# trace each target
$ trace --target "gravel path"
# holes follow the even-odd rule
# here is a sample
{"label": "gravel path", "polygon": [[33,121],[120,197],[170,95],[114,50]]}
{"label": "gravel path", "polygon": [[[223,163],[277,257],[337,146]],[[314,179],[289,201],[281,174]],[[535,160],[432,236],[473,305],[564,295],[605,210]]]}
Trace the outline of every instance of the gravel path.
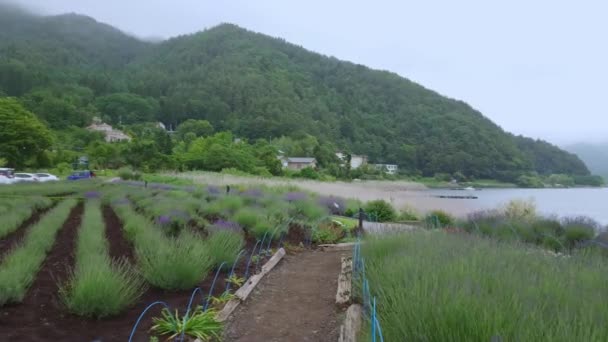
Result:
{"label": "gravel path", "polygon": [[341,266],[340,262],[341,252],[308,251],[295,255],[289,255],[261,281],[250,298],[238,308],[227,324],[225,335],[225,341],[251,342],[296,341],[337,341],[339,332],[339,313],[335,304],[335,297],[337,289],[337,281]]}

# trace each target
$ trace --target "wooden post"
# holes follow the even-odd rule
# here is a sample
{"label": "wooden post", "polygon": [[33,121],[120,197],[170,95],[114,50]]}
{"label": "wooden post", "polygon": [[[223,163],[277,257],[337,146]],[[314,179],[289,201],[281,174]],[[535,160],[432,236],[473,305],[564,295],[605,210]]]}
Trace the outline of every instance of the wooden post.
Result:
{"label": "wooden post", "polygon": [[362,208],[359,208],[359,215],[358,222],[359,226],[358,227],[360,232],[362,231],[363,227],[363,217],[364,213]]}

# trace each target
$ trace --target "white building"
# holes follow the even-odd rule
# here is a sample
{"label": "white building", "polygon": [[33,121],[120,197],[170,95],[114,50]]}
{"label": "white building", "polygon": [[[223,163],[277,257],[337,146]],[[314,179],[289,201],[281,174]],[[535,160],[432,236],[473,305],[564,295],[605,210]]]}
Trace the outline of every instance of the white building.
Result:
{"label": "white building", "polygon": [[394,175],[395,174],[398,172],[398,165],[394,164],[375,164],[374,166],[378,169],[388,174]]}
{"label": "white building", "polygon": [[[362,166],[367,164],[367,156],[363,155],[358,155],[352,154],[351,157],[350,164],[350,168],[352,169],[356,169]],[[337,152],[336,155],[342,162],[345,162],[347,158],[347,155],[341,152]]]}
{"label": "white building", "polygon": [[94,119],[94,123],[87,127],[88,130],[93,131],[100,132],[104,134],[106,142],[129,141],[131,141],[131,137],[130,137],[123,132],[122,131],[113,129],[111,125],[102,122],[98,119]]}

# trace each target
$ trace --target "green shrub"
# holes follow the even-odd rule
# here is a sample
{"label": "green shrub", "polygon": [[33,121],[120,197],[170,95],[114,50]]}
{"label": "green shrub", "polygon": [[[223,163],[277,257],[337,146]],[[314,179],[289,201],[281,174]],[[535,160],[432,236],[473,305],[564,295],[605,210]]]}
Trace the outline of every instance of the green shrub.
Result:
{"label": "green shrub", "polygon": [[399,221],[416,221],[420,220],[420,217],[416,210],[411,207],[407,206],[401,210],[401,211],[398,218]]}
{"label": "green shrub", "polygon": [[313,229],[312,240],[317,243],[336,243],[342,236],[343,232],[343,228],[331,223],[329,224],[323,224],[319,226],[315,229]]}
{"label": "green shrub", "polygon": [[220,231],[212,232],[206,241],[205,246],[208,251],[210,256],[213,261],[214,266],[219,267],[219,265],[225,262],[227,267],[231,267],[235,261],[244,244],[244,240],[242,234],[226,230]]}
{"label": "green shrub", "polygon": [[266,235],[266,239],[271,236],[273,235],[273,234],[276,230],[277,229],[266,220],[259,220],[254,226],[251,230],[251,232],[257,239],[261,239],[265,237]]}
{"label": "green shrub", "polygon": [[599,230],[599,224],[591,219],[584,217],[577,217],[573,218],[568,218],[563,220],[564,238],[566,247],[570,249],[576,246],[579,242],[587,241],[593,239],[595,235],[597,230]]}
{"label": "green shrub", "polygon": [[383,200],[373,200],[375,201],[368,202],[365,207],[366,214],[367,214],[369,219],[374,221],[381,222],[386,222],[395,221],[397,217],[396,211],[391,204]]}
{"label": "green shrub", "polygon": [[124,180],[139,180],[142,178],[141,174],[133,170],[132,168],[128,167],[123,167],[118,170],[117,173],[120,178]]}
{"label": "green shrub", "polygon": [[308,167],[302,169],[294,175],[297,177],[309,179],[319,179],[319,177],[320,177],[318,172],[312,168]]}
{"label": "green shrub", "polygon": [[291,204],[293,208],[291,216],[304,220],[308,222],[316,222],[328,216],[329,214],[328,210],[311,200],[303,200],[299,201],[295,201]]}
{"label": "green shrub", "polygon": [[254,227],[260,218],[258,213],[254,209],[248,208],[242,208],[235,214],[233,219],[242,226],[247,229],[250,229]]}
{"label": "green shrub", "polygon": [[444,211],[440,210],[435,210],[430,212],[425,216],[425,220],[427,227],[437,228],[450,226],[454,224],[454,219],[451,215]]}
{"label": "green shrub", "polygon": [[213,266],[213,260],[209,252],[199,238],[184,230],[179,237],[175,238],[154,239],[159,241],[155,244],[136,244],[136,250],[139,266],[143,275],[150,284],[163,289],[172,290],[183,290],[193,288],[204,279]]}

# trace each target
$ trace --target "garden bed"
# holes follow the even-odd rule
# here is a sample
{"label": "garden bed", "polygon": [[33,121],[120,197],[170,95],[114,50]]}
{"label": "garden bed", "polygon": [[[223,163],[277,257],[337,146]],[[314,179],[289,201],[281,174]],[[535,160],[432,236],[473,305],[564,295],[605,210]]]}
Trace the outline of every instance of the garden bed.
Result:
{"label": "garden bed", "polygon": [[[110,187],[106,190],[97,185],[81,189],[83,195],[76,195],[80,200],[77,205],[74,199],[64,201],[59,211],[63,210],[62,224],[55,224],[56,234],[43,250],[44,257],[38,269],[34,266],[31,281],[24,280],[26,292],[24,297],[9,298],[6,304],[0,306],[0,336],[7,340],[32,341],[59,341],[80,340],[119,341],[128,340],[135,323],[150,303],[163,300],[173,311],[177,309],[182,316],[190,301],[194,288],[200,288],[193,301],[193,307],[205,303],[216,274],[217,264],[211,267],[198,283],[182,290],[166,290],[153,286],[146,277],[147,287],[133,303],[116,314],[101,318],[88,318],[70,313],[62,296],[72,283],[83,265],[91,266],[82,260],[81,235],[85,226],[94,231],[94,226],[86,223],[103,221],[103,248],[112,262],[120,260],[128,263],[135,273],[144,275],[141,266],[141,240],[134,239],[133,234],[144,234],[146,230],[157,230],[155,240],[168,244],[165,248],[175,248],[171,234],[164,237],[157,236],[161,232],[168,234],[156,218],[158,206],[140,207],[134,205],[134,198],[124,196],[139,191],[140,199],[155,195],[165,190],[146,193],[141,190],[121,189],[120,193],[101,199],[103,195],[117,189]],[[254,275],[270,256],[272,250],[283,244],[311,246],[312,235],[310,227],[306,227],[302,216],[296,223],[289,220],[281,234],[275,231],[261,235],[257,232],[245,229],[240,231],[244,243],[235,253],[242,249],[242,254],[234,268],[235,275],[242,278]],[[44,212],[39,210],[15,230],[0,241],[5,246],[25,247],[17,242],[28,238],[33,233],[47,230],[45,225],[35,225],[40,218],[57,214],[53,211]],[[212,237],[219,227],[207,221],[215,217],[207,213],[194,225],[187,219],[182,233],[204,242]],[[161,306],[149,310],[136,330],[133,341],[149,341],[152,317],[160,317]],[[231,268],[224,267],[217,277],[212,295],[217,298],[224,293]],[[140,223],[144,230],[135,230],[122,220],[134,216],[140,216]],[[100,218],[96,220],[86,219],[89,207],[96,208]],[[124,205],[134,208],[131,216],[125,216]],[[223,223],[227,230],[234,230],[229,221]],[[223,211],[216,218],[219,223],[222,217],[229,218]],[[250,199],[249,208],[260,211]],[[304,208],[319,216],[318,209]],[[32,242],[26,247],[34,249],[37,245]],[[250,260],[251,255],[261,255],[256,259]],[[232,292],[240,286],[232,284]],[[94,251],[84,254],[96,256]],[[0,263],[0,271],[7,265]],[[159,209],[173,211],[170,207]],[[140,244],[136,250],[133,243]],[[190,206],[193,198],[188,198]],[[202,203],[214,204],[210,201]],[[10,250],[7,255],[15,251]]]}
{"label": "garden bed", "polygon": [[[31,341],[64,341],[77,340],[126,341],[136,320],[148,304],[158,300],[165,301],[170,307],[182,310],[187,307],[192,293],[191,289],[182,291],[172,292],[150,287],[140,298],[135,305],[120,315],[102,320],[88,319],[66,313],[57,296],[58,281],[65,281],[74,262],[73,252],[76,234],[82,212],[82,203],[72,211],[68,220],[61,229],[52,250],[48,255],[44,265],[38,274],[24,301],[17,304],[10,304],[0,307],[0,336],[8,340]],[[111,208],[105,207],[104,214],[111,253],[115,257],[124,257],[133,261],[132,248],[122,237],[122,224]],[[142,322],[134,341],[148,341],[148,331],[151,325],[151,317],[158,316],[160,309],[153,309]],[[218,277],[213,295],[220,295],[226,287],[226,279],[230,270],[226,269]],[[215,271],[197,285],[203,290],[203,294],[197,295],[199,301],[208,294]],[[241,258],[235,269],[235,273],[241,275],[245,273],[247,258]],[[248,239],[245,255],[252,250],[255,240]],[[260,267],[264,261],[259,261]]]}

